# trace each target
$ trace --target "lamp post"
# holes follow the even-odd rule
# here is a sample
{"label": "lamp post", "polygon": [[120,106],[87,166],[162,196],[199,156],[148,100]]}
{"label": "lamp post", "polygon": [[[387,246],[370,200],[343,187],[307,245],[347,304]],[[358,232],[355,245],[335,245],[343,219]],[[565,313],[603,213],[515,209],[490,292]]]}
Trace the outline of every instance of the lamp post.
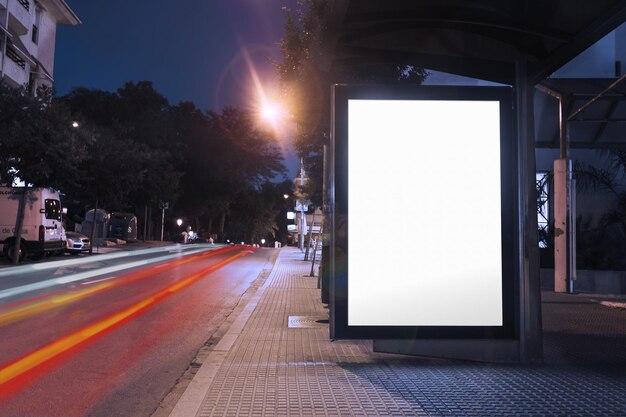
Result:
{"label": "lamp post", "polygon": [[[300,218],[298,226],[300,234],[299,241],[299,246],[301,251],[304,251],[306,226],[305,207],[305,197],[302,191],[306,179],[304,169],[303,158],[300,159],[300,171],[299,178],[296,178],[294,182],[299,182],[299,191],[296,195],[297,198],[295,211],[300,211]],[[261,99],[260,114],[263,119],[276,129],[279,119],[289,118],[291,122],[294,122],[292,115],[291,117],[284,107],[277,103],[270,103],[267,99],[264,93],[260,94]],[[284,194],[284,198],[288,199],[290,195]]]}
{"label": "lamp post", "polygon": [[163,241],[164,237],[164,230],[165,210],[170,208],[169,207],[169,202],[164,201],[160,201],[159,203],[159,207],[160,207],[162,211],[161,220],[161,227],[160,240]]}

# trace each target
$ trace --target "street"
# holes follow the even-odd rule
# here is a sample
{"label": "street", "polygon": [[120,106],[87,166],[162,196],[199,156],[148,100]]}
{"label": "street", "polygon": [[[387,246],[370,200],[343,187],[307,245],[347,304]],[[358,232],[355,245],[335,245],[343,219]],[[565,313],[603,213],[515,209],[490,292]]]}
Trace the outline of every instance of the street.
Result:
{"label": "street", "polygon": [[270,268],[276,253],[272,250],[241,246],[214,247],[191,245],[178,250],[164,250],[109,257],[103,255],[59,261],[23,266],[11,273],[11,267],[0,270],[0,416],[150,416],[190,367],[199,350],[206,344],[216,343],[215,332],[228,317],[242,296],[264,269]]}

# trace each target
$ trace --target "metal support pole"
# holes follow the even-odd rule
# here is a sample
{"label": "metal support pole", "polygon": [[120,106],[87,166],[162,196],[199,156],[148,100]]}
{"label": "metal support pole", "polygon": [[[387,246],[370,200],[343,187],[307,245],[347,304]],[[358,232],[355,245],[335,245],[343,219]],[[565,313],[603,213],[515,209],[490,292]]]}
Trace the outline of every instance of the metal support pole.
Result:
{"label": "metal support pole", "polygon": [[89,255],[93,255],[93,248],[95,243],[94,241],[95,231],[97,223],[98,198],[99,197],[96,197],[94,206],[94,210],[92,226],[90,236],[90,242]]}
{"label": "metal support pole", "polygon": [[[572,222],[573,207],[572,202],[572,176],[571,161],[569,157],[569,127],[568,122],[592,103],[600,97],[595,97],[578,110],[568,117],[566,109],[569,103],[564,95],[540,84],[537,89],[557,99],[559,104],[559,146],[560,152],[559,159],[554,161],[553,169],[554,186],[554,292],[571,292],[573,276],[575,272],[575,260],[571,260],[575,255],[575,217]],[[600,94],[605,94],[608,90]]]}
{"label": "metal support pole", "polygon": [[586,103],[578,109],[571,114],[567,119],[569,121],[573,120],[577,116],[602,97],[620,84],[626,80],[626,73],[620,77],[604,90],[600,93],[591,99]]}
{"label": "metal support pole", "polygon": [[302,206],[300,213],[301,214],[300,219],[300,228],[299,226],[300,232],[299,247],[301,251],[304,251],[304,236],[305,220],[304,218],[305,214]]}
{"label": "metal support pole", "polygon": [[569,257],[570,251],[568,247],[571,224],[568,207],[569,207],[569,185],[570,175],[569,160],[565,159],[559,159],[554,161],[554,249],[554,292],[568,292],[568,287],[570,262]]}
{"label": "metal support pole", "polygon": [[570,169],[570,209],[570,213],[569,220],[570,218],[569,249],[569,272],[568,277],[569,281],[568,290],[569,293],[574,293],[574,282],[576,279],[576,272],[577,268],[576,259],[576,181],[571,176],[572,170]]}
{"label": "metal support pole", "polygon": [[[315,276],[314,271],[314,267],[316,259],[316,255],[318,247],[318,243],[321,238],[322,232],[322,226],[320,226],[320,230],[318,234],[318,238],[316,239],[312,259],[310,274],[310,278]],[[320,274],[318,274],[318,280],[317,287],[319,290],[320,286],[320,277],[319,279]]]}
{"label": "metal support pole", "polygon": [[145,242],[147,237],[147,233],[148,215],[148,207],[147,202],[144,207],[144,213],[143,232],[143,241]]}
{"label": "metal support pole", "polygon": [[[305,202],[303,197],[301,200],[301,207],[300,230],[300,250],[304,252],[304,247],[305,219],[304,204]],[[303,158],[301,158],[300,165],[300,179],[301,195],[303,196],[302,190],[304,186],[304,173]]]}
{"label": "metal support pole", "polygon": [[160,240],[163,241],[164,235],[164,219],[165,207],[163,207],[162,210],[161,225],[161,229]]}
{"label": "metal support pole", "polygon": [[308,261],[309,255],[309,251],[310,249],[313,232],[313,228],[315,221],[315,210],[312,217],[311,224],[309,227],[309,238],[306,246],[306,250],[305,254],[304,261]]}
{"label": "metal support pole", "polygon": [[515,104],[517,132],[518,154],[517,161],[518,167],[518,238],[517,242],[518,256],[519,326],[519,338],[520,358],[521,362],[540,362],[543,356],[542,345],[541,300],[539,273],[536,188],[535,143],[534,133],[533,86],[530,79],[526,60],[520,60],[516,63],[515,72]]}

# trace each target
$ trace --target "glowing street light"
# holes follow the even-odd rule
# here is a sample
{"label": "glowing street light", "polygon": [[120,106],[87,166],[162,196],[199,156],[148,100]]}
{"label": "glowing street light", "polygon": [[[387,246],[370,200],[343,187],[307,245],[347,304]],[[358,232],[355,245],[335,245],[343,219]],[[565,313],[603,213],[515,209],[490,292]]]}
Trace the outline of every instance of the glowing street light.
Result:
{"label": "glowing street light", "polygon": [[73,121],[72,123],[72,127],[74,128],[78,128],[80,126],[78,122],[77,121]]}
{"label": "glowing street light", "polygon": [[176,224],[180,227],[182,225],[183,221],[183,220],[179,218],[179,219],[176,220]]}
{"label": "glowing street light", "polygon": [[279,109],[277,105],[269,104],[267,104],[263,107],[262,112],[262,117],[267,120],[271,122],[274,122],[279,117],[280,113]]}
{"label": "glowing street light", "polygon": [[263,121],[271,126],[275,130],[282,130],[278,128],[290,119],[289,115],[285,108],[281,104],[274,102],[270,102],[266,100],[262,99],[260,107],[260,117]]}

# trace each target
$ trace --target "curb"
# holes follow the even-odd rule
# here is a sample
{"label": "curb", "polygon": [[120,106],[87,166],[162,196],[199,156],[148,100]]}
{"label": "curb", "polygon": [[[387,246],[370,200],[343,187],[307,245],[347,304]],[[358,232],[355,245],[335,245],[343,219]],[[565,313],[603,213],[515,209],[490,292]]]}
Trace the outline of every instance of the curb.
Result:
{"label": "curb", "polygon": [[246,301],[243,297],[235,309],[239,308],[243,301],[245,305],[231,324],[224,322],[217,332],[227,326],[226,332],[204,360],[197,372],[170,413],[168,417],[188,417],[197,415],[203,403],[205,397],[215,377],[231,349],[242,332],[245,326],[270,283],[271,278],[279,264],[279,251],[272,261],[271,269],[267,272],[268,268],[264,268],[257,278],[264,279],[263,283]]}

